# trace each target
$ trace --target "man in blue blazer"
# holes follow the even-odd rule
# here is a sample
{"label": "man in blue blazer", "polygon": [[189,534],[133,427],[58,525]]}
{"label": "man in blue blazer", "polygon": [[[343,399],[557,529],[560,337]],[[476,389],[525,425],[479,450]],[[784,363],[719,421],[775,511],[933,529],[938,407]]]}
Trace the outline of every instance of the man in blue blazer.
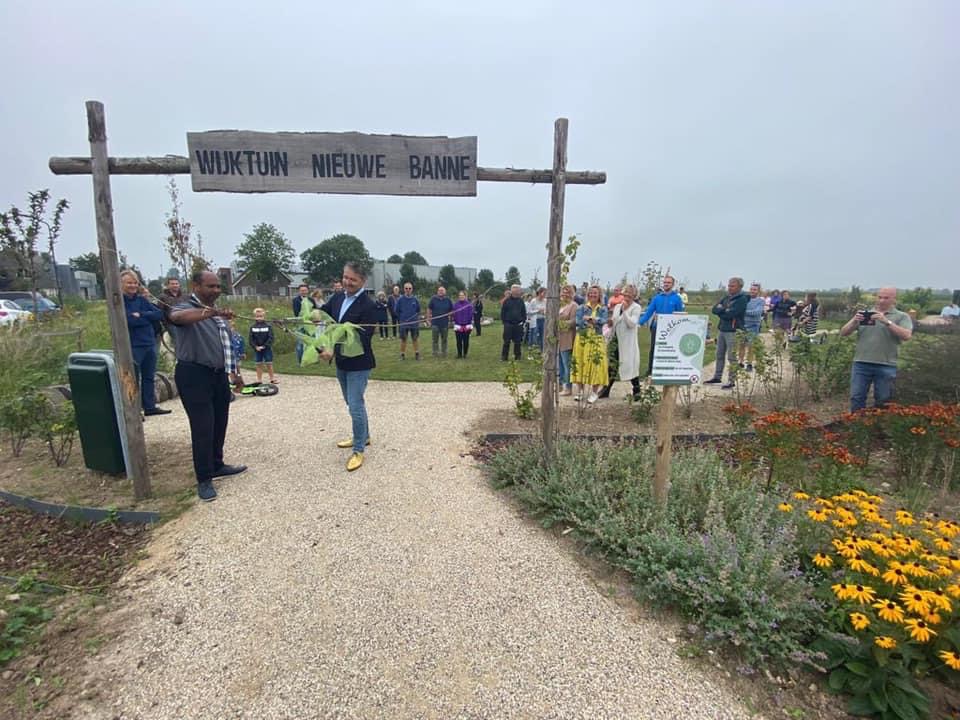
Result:
{"label": "man in blue blazer", "polygon": [[353,451],[345,466],[348,471],[354,471],[362,467],[364,448],[370,444],[368,421],[364,398],[364,394],[371,371],[375,366],[375,360],[371,345],[373,331],[377,324],[376,305],[365,289],[367,271],[361,264],[349,262],[344,265],[342,276],[343,291],[334,294],[321,309],[339,323],[349,322],[360,326],[359,335],[363,348],[363,354],[356,357],[343,357],[340,347],[321,349],[320,356],[328,360],[335,357],[337,377],[352,420],[352,438],[338,442],[337,446],[344,449],[351,447]]}

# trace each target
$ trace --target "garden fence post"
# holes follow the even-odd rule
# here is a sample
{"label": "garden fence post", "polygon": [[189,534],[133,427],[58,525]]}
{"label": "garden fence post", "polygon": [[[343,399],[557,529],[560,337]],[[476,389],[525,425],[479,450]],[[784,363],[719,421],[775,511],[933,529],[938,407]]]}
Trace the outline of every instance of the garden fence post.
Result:
{"label": "garden fence post", "polygon": [[662,506],[666,505],[669,491],[672,454],[672,444],[674,417],[678,389],[678,385],[666,385],[663,390],[656,422],[656,459],[653,489],[655,501]]}

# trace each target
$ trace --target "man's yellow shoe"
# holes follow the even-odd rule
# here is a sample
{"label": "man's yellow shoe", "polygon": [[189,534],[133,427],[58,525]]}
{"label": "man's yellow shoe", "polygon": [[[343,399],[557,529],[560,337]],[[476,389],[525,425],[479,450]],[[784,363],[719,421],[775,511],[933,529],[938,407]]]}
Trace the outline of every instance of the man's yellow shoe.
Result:
{"label": "man's yellow shoe", "polygon": [[363,462],[363,454],[361,453],[354,452],[348,460],[346,466],[347,471],[353,471],[358,469],[362,466]]}
{"label": "man's yellow shoe", "polygon": [[[353,447],[353,439],[345,439],[336,443],[337,448],[346,449]],[[367,447],[371,444],[369,437],[365,443]]]}

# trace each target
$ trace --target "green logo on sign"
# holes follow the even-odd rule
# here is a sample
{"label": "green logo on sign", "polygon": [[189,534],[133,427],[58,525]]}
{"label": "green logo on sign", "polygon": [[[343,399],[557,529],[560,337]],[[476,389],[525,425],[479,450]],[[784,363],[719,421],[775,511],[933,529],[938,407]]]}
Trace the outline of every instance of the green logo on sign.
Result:
{"label": "green logo on sign", "polygon": [[682,336],[678,344],[678,348],[681,354],[690,357],[694,356],[700,351],[701,345],[701,339],[697,334],[689,333]]}

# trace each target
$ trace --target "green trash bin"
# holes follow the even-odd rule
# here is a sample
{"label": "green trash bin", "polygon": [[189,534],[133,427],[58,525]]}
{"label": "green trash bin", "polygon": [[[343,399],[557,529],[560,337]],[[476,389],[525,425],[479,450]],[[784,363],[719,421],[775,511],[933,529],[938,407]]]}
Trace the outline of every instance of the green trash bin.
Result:
{"label": "green trash bin", "polygon": [[72,353],[68,359],[68,375],[84,460],[86,468],[114,475],[124,474],[128,465],[125,426],[122,410],[119,382],[112,350],[95,350],[90,352]]}

